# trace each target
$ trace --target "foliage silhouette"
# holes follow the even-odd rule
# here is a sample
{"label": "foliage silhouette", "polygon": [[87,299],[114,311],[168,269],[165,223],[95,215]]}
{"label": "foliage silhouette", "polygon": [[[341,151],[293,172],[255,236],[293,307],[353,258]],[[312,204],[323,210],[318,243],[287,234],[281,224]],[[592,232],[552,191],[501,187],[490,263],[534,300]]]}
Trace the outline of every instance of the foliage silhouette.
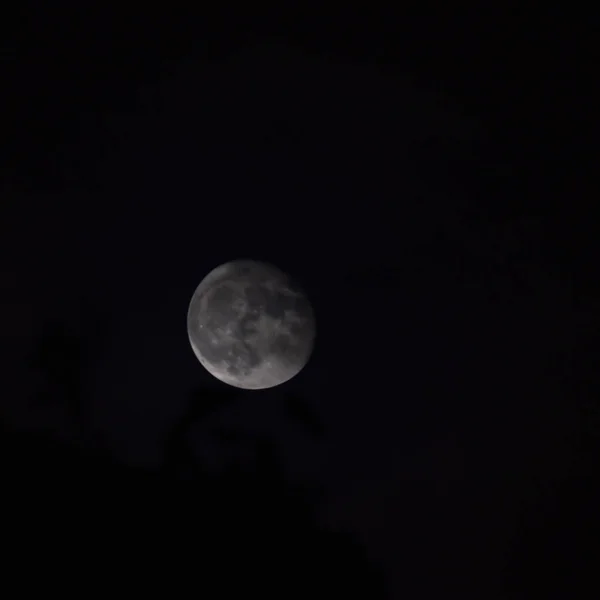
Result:
{"label": "foliage silhouette", "polygon": [[30,400],[32,409],[54,407],[61,408],[68,419],[74,436],[92,444],[92,435],[99,442],[99,433],[90,431],[91,421],[88,404],[85,400],[84,378],[104,348],[111,322],[109,315],[88,302],[81,301],[80,309],[83,317],[78,327],[57,319],[47,321],[44,326],[34,347],[28,357],[30,366],[41,376],[42,386]]}
{"label": "foliage silhouette", "polygon": [[[9,558],[5,566],[5,575],[36,572],[36,579],[55,583],[59,572],[62,592],[83,592],[87,586],[131,591],[176,594],[196,593],[205,598],[228,598],[255,593],[264,598],[344,597],[351,594],[377,599],[385,597],[381,575],[365,558],[362,547],[350,536],[329,531],[318,524],[311,508],[312,496],[300,488],[292,488],[286,480],[276,446],[267,437],[229,431],[232,444],[236,439],[252,449],[253,462],[250,468],[233,463],[216,473],[208,471],[190,448],[189,439],[193,425],[204,422],[208,416],[237,400],[236,391],[193,390],[186,411],[172,429],[165,445],[165,468],[155,472],[134,469],[81,444],[72,446],[54,439],[51,432],[35,433],[14,432],[6,424],[1,431],[0,457],[5,512],[13,526],[4,528],[2,544]],[[85,388],[81,385],[82,375],[93,356],[84,349],[94,345],[89,335],[86,342],[56,325],[46,330],[37,353],[37,365],[45,372],[44,387],[32,402],[64,405],[74,421],[84,420],[86,411]]]}

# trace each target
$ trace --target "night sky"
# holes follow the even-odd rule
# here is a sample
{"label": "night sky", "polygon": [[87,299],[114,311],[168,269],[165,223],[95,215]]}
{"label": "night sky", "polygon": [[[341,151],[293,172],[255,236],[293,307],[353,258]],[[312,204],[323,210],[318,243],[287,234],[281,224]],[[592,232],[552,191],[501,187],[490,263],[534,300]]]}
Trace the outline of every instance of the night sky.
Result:
{"label": "night sky", "polygon": [[[444,9],[428,16],[372,9],[365,14],[263,14],[127,12],[91,4],[78,10],[24,4],[19,18],[3,20],[0,251],[3,339],[8,341],[1,386],[2,466],[11,505],[4,516],[47,554],[21,560],[10,535],[4,543],[30,573],[48,562],[60,539],[69,539],[68,565],[77,553],[129,554],[117,576],[116,559],[89,559],[90,581],[129,578],[155,589],[155,573],[164,570],[167,593],[189,590],[209,599],[240,594],[206,581],[216,572],[263,597],[344,597],[353,591],[367,597],[572,598],[600,559],[596,511],[600,498],[597,481],[599,285],[590,257],[598,227],[588,213],[587,163],[576,156],[591,138],[583,123],[592,98],[574,85],[584,75],[587,37],[562,14],[513,15],[508,8],[460,18]],[[292,275],[304,287],[315,309],[318,330],[314,354],[305,369],[287,384],[267,391],[239,391],[212,378],[196,360],[186,333],[187,306],[198,283],[216,266],[237,258],[265,259]],[[265,539],[277,549],[253,561]]]}

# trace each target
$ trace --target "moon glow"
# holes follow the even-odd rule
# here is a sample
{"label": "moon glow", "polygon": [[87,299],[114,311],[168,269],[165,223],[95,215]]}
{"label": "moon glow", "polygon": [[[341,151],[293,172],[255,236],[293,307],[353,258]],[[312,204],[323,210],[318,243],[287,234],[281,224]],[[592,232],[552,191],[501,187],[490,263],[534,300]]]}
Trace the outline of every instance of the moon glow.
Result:
{"label": "moon glow", "polygon": [[216,378],[232,386],[247,389],[262,389],[276,386],[289,380],[301,371],[312,353],[315,335],[315,322],[313,310],[306,296],[288,276],[273,265],[249,260],[240,260],[224,264],[211,271],[197,287],[190,302],[187,317],[187,328],[191,346],[200,363]]}

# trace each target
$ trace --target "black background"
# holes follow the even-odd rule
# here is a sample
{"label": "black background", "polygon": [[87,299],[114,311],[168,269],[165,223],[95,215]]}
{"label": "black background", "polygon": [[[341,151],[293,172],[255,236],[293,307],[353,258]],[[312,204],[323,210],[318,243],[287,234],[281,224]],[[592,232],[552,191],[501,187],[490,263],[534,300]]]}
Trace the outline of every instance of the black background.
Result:
{"label": "black background", "polygon": [[[420,12],[373,7],[361,11],[284,9],[276,11],[152,8],[23,3],[2,21],[1,257],[5,354],[2,398],[4,543],[20,580],[95,592],[98,584],[218,597],[247,592],[280,597],[429,597],[433,593],[492,598],[578,596],[597,565],[597,427],[598,292],[590,186],[592,131],[587,122],[594,104],[589,19],[548,8],[530,13],[510,7],[460,14],[446,8]],[[319,328],[314,356],[302,374],[280,389],[246,394],[212,381],[192,355],[185,330],[187,303],[202,277],[221,262],[242,257],[268,260],[296,276],[314,302]]]}

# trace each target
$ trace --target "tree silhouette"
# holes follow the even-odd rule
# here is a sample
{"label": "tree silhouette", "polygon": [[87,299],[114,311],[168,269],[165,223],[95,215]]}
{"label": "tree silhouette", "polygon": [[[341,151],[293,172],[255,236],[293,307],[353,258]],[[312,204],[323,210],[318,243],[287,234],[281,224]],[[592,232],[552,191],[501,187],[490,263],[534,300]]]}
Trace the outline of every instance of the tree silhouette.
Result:
{"label": "tree silhouette", "polygon": [[60,319],[53,319],[46,322],[29,356],[30,366],[41,375],[42,385],[30,400],[31,408],[58,408],[64,413],[64,417],[69,421],[73,436],[87,443],[98,442],[98,433],[90,431],[91,417],[84,387],[86,375],[103,349],[109,333],[111,322],[110,315],[91,303],[82,300],[80,304],[81,320],[77,325],[69,324]]}
{"label": "tree silhouette", "polygon": [[[73,586],[80,594],[88,584],[97,591],[104,581],[107,587],[173,595],[196,593],[207,598],[228,598],[251,594],[266,598],[344,597],[353,594],[374,599],[386,597],[380,573],[366,560],[362,547],[349,535],[327,531],[318,524],[313,509],[318,489],[290,484],[285,475],[277,445],[268,436],[231,429],[215,429],[222,444],[244,448],[252,459],[243,463],[233,461],[217,472],[209,472],[193,451],[190,443],[194,428],[239,399],[238,391],[218,388],[192,390],[187,407],[165,440],[165,466],[161,471],[149,472],[128,467],[86,445],[69,446],[52,438],[51,432],[32,434],[0,429],[5,512],[20,526],[4,531],[2,543],[9,559],[5,567],[6,574],[22,569],[53,580],[64,568],[84,583]],[[97,345],[93,326],[74,331],[57,322],[48,324],[32,361],[43,374],[44,385],[31,404],[64,407],[73,423],[85,424],[88,418],[83,373],[95,361]],[[282,400],[294,407],[287,414],[312,434],[320,429],[299,398],[288,396]],[[24,548],[22,540],[35,538],[35,547]]]}

